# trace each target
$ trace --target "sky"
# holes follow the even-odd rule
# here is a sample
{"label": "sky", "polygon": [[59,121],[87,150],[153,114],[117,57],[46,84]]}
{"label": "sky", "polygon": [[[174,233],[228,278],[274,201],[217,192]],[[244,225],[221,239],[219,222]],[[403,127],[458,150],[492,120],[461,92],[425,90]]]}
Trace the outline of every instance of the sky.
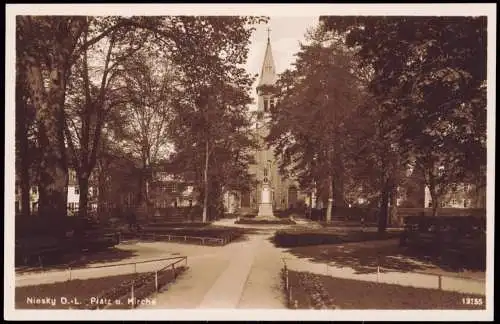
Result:
{"label": "sky", "polygon": [[[297,17],[292,16],[286,17],[275,17],[271,16],[268,24],[260,24],[255,26],[256,30],[253,33],[251,37],[250,49],[246,66],[247,71],[252,75],[260,74],[265,52],[268,34],[267,29],[271,29],[270,34],[272,52],[276,67],[276,71],[278,74],[290,68],[295,59],[294,55],[299,51],[299,42],[304,42],[307,30],[318,25],[319,16]],[[256,103],[256,92],[251,93]],[[253,88],[257,86],[258,78]],[[251,108],[255,109],[255,103]]]}

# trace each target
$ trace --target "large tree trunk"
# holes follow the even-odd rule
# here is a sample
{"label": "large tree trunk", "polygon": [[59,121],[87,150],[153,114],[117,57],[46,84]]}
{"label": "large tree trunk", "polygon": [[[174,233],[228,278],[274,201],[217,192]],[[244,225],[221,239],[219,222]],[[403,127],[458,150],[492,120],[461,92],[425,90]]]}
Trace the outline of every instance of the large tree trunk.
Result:
{"label": "large tree trunk", "polygon": [[[66,83],[70,73],[70,67],[69,60],[79,36],[80,27],[86,21],[82,18],[75,19],[59,18],[36,18],[25,16],[20,16],[17,22],[19,27],[18,39],[22,40],[33,36],[39,32],[39,28],[55,27],[56,39],[36,39],[39,43],[32,43],[32,38],[27,42],[21,42],[22,48],[18,57],[26,73],[26,78],[31,100],[35,109],[35,117],[37,122],[40,148],[42,147],[41,162],[39,214],[43,216],[66,216],[68,175],[64,131],[65,126],[64,109]],[[37,48],[38,44],[43,44],[46,48]],[[40,51],[51,51],[41,56]],[[47,57],[46,65],[41,61]],[[41,24],[33,24],[35,21]],[[44,74],[48,74],[48,80]]]}
{"label": "large tree trunk", "polygon": [[438,195],[434,186],[430,186],[429,190],[430,192],[432,203],[432,216],[434,217],[438,215],[438,210],[440,202],[439,195]]}
{"label": "large tree trunk", "polygon": [[[40,167],[39,200],[38,215],[48,217],[55,216],[62,217],[67,216],[67,198],[68,172],[64,158],[64,154],[53,142],[58,140],[53,138],[54,134],[48,138],[42,128],[39,132],[39,141],[43,151],[42,152]],[[46,115],[48,119],[52,117]]]}
{"label": "large tree trunk", "polygon": [[15,103],[18,109],[18,114],[16,114],[16,136],[18,148],[17,152],[19,165],[15,167],[18,171],[20,181],[21,199],[21,214],[24,216],[30,216],[30,172],[29,145],[27,128],[28,128],[26,117],[26,106],[22,99]]}
{"label": "large tree trunk", "polygon": [[378,223],[378,232],[381,233],[386,231],[387,225],[388,211],[389,195],[390,191],[387,182],[382,186],[381,204],[379,212]]}
{"label": "large tree trunk", "polygon": [[88,216],[88,199],[89,181],[88,176],[83,175],[78,178],[79,192],[79,217],[83,218],[87,218]]}
{"label": "large tree trunk", "polygon": [[329,191],[328,200],[326,214],[326,221],[327,223],[331,222],[333,210],[334,192],[334,186],[333,179],[330,175],[328,178],[328,189],[329,187],[328,193]]}
{"label": "large tree trunk", "polygon": [[[345,171],[343,165],[342,157],[339,153],[335,158],[334,179],[334,207],[345,207],[344,177]],[[336,151],[340,150],[340,145],[337,145]]]}
{"label": "large tree trunk", "polygon": [[97,199],[98,213],[100,217],[101,215],[102,214],[108,214],[106,209],[105,211],[106,199],[106,195],[107,197],[105,190],[106,189],[105,184],[105,174],[103,166],[99,163],[98,166],[98,177],[97,182],[98,182],[97,186],[98,190],[97,194]]}
{"label": "large tree trunk", "polygon": [[433,171],[430,167],[427,171],[427,180],[431,197],[432,205],[432,216],[437,216],[440,202],[440,198],[437,189],[434,176]]}
{"label": "large tree trunk", "polygon": [[388,219],[388,225],[399,225],[398,215],[397,210],[397,186],[393,184],[391,185],[390,194],[390,210],[389,214],[390,216]]}
{"label": "large tree trunk", "polygon": [[209,187],[208,170],[209,172],[209,147],[208,140],[206,141],[205,150],[205,157],[204,176],[203,174],[204,182],[204,197],[203,206],[202,221],[203,223],[207,222],[208,205]]}
{"label": "large tree trunk", "polygon": [[52,75],[55,77],[51,80],[54,84],[49,97],[46,94],[40,66],[32,65],[27,68],[28,82],[30,86],[30,94],[36,110],[36,118],[38,126],[38,138],[40,146],[42,150],[40,168],[41,172],[40,179],[40,186],[39,214],[43,216],[66,216],[67,189],[68,181],[68,174],[66,160],[64,137],[64,124],[63,107],[65,92],[65,82],[58,79],[65,75],[65,71],[62,66],[54,67]]}

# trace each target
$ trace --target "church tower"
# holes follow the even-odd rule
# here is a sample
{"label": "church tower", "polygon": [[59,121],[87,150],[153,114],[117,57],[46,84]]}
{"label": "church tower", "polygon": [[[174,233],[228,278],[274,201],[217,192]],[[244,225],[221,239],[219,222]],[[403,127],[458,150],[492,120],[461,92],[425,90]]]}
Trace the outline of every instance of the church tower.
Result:
{"label": "church tower", "polygon": [[241,210],[248,210],[253,212],[258,211],[258,216],[267,217],[273,217],[273,210],[284,210],[294,205],[297,200],[296,186],[292,185],[290,181],[282,177],[279,172],[279,162],[274,154],[273,148],[268,148],[265,141],[265,137],[269,134],[269,126],[271,111],[275,108],[278,99],[276,95],[275,86],[277,79],[275,62],[273,56],[270,38],[268,34],[264,57],[258,84],[256,90],[258,96],[257,103],[257,122],[255,130],[259,141],[259,149],[257,149],[254,156],[255,160],[255,164],[251,166],[249,172],[254,175],[258,185],[249,192],[242,193],[241,200]]}

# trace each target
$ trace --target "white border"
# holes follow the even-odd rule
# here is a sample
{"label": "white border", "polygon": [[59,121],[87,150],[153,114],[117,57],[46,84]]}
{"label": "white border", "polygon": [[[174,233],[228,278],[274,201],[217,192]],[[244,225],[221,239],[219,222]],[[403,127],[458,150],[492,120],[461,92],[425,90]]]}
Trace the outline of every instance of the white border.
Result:
{"label": "white border", "polygon": [[[496,4],[486,3],[466,4],[257,4],[56,4],[6,4],[6,34],[5,145],[6,149],[5,160],[5,171],[4,212],[5,218],[4,259],[4,319],[13,320],[66,320],[72,318],[91,320],[217,320],[315,320],[367,320],[374,319],[386,321],[416,319],[427,321],[441,320],[445,321],[468,320],[472,321],[493,319],[493,293],[494,203],[495,146],[496,32]],[[486,310],[473,311],[439,310],[406,310],[402,311],[384,310],[363,311],[359,310],[322,311],[282,310],[165,310],[96,311],[44,310],[14,310],[14,285],[15,281],[13,253],[14,249],[14,161],[15,53],[15,15],[29,15],[65,15],[69,14],[84,15],[239,15],[294,16],[339,15],[373,15],[426,16],[434,15],[445,16],[476,16],[483,15],[488,17],[488,113],[487,130],[488,144],[487,161],[488,165],[487,200],[487,261]]]}

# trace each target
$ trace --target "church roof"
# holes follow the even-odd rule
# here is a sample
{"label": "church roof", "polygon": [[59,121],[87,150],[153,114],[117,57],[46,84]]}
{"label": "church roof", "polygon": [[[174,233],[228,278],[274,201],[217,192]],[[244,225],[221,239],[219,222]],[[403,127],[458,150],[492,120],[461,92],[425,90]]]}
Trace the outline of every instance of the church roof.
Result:
{"label": "church roof", "polygon": [[274,61],[271,48],[270,38],[268,37],[267,45],[266,49],[263,63],[258,86],[267,85],[274,85],[276,81],[276,73]]}

